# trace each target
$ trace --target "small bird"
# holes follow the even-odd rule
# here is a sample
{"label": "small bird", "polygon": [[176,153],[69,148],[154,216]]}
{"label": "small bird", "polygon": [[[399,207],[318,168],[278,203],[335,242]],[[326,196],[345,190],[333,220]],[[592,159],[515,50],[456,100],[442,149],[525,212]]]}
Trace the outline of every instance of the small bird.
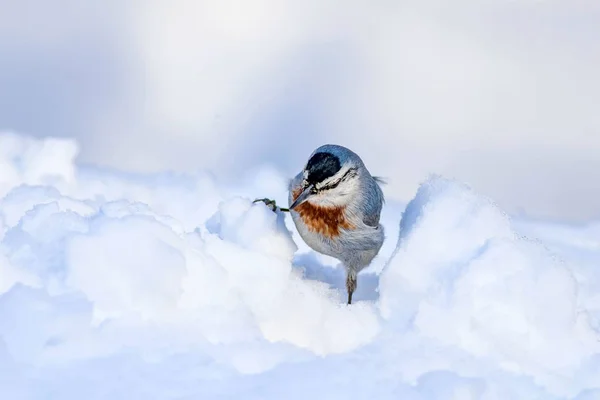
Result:
{"label": "small bird", "polygon": [[[359,156],[347,148],[339,145],[327,144],[316,149],[310,156],[303,170],[290,181],[288,202],[290,207],[281,211],[289,211],[299,234],[309,247],[318,252],[335,258],[342,262],[346,270],[347,304],[351,304],[353,294],[357,286],[357,274],[369,264],[379,252],[384,241],[384,229],[380,222],[380,216],[384,201],[384,196],[380,186],[381,178],[372,176]],[[269,205],[274,207],[274,202],[267,199],[259,199]]]}

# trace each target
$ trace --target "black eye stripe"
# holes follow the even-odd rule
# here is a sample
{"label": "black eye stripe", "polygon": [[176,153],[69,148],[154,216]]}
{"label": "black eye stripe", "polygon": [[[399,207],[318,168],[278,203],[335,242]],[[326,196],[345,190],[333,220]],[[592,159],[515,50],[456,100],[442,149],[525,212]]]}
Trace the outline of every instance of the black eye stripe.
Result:
{"label": "black eye stripe", "polygon": [[356,169],[354,168],[350,168],[340,179],[322,188],[324,190],[333,189],[337,187],[341,182],[346,180],[348,177],[355,176],[356,174]]}

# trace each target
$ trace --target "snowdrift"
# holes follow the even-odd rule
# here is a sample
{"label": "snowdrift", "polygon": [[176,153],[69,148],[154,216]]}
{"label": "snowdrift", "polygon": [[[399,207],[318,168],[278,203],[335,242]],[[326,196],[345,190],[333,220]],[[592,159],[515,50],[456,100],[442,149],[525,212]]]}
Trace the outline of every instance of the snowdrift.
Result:
{"label": "snowdrift", "polygon": [[[380,273],[359,274],[359,301],[348,308],[343,302],[343,274],[300,244],[287,215],[273,213],[263,205],[250,202],[264,186],[230,188],[218,185],[209,175],[186,176],[171,174],[144,176],[75,166],[77,144],[66,140],[37,140],[5,133],[0,138],[0,399],[130,399],[193,399],[230,398],[257,399],[353,398],[401,399],[600,399],[600,345],[597,328],[600,317],[600,300],[589,289],[600,275],[596,268],[581,268],[538,243],[516,234],[514,223],[495,205],[463,185],[437,176],[426,181],[403,212],[398,236],[386,238],[397,245]],[[285,179],[271,170],[261,171],[261,183],[267,177],[273,192],[285,192]],[[586,260],[599,259],[597,250],[588,250]],[[561,245],[581,254],[566,239]],[[400,209],[395,218],[383,222],[390,225],[400,220]]]}

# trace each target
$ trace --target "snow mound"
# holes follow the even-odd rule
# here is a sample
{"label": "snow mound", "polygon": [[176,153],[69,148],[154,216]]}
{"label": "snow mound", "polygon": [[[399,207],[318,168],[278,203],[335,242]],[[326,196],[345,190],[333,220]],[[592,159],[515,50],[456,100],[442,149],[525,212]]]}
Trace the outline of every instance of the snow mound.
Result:
{"label": "snow mound", "polygon": [[465,185],[438,177],[432,177],[422,185],[404,212],[397,249],[380,279],[380,303],[382,314],[394,327],[409,327],[438,346],[459,349],[469,355],[505,370],[533,377],[536,383],[562,395],[571,394],[568,389],[587,384],[585,373],[580,369],[583,362],[590,360],[600,350],[597,333],[592,327],[588,313],[578,297],[578,285],[571,269],[541,245],[519,236],[512,230],[509,218],[490,201],[478,195]]}
{"label": "snow mound", "polygon": [[[188,399],[237,398],[249,399],[362,398],[425,400],[438,399],[596,399],[600,390],[600,347],[594,321],[599,304],[592,295],[581,296],[581,289],[598,279],[598,271],[561,261],[542,245],[516,235],[512,221],[490,202],[461,184],[434,176],[423,184],[402,215],[398,242],[381,273],[360,273],[358,301],[349,307],[344,304],[343,270],[320,262],[298,239],[288,216],[251,202],[263,189],[284,194],[286,179],[268,167],[256,174],[262,178],[234,188],[220,185],[208,174],[184,175],[171,174],[137,175],[74,165],[77,143],[56,139],[36,140],[9,133],[0,137],[0,229],[0,398],[15,399],[119,399],[124,398]],[[400,210],[384,222],[387,233],[400,219]],[[560,245],[573,249],[566,238]]]}

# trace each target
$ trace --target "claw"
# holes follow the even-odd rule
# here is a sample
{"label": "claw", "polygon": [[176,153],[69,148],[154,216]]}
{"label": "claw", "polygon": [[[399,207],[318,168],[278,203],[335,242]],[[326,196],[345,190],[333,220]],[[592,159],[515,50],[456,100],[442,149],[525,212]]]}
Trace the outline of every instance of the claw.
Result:
{"label": "claw", "polygon": [[263,199],[255,199],[252,203],[262,202],[274,212],[278,209],[281,211],[285,212],[289,212],[289,209],[285,208],[281,208],[277,206],[276,201],[271,199],[265,198],[261,198]]}

